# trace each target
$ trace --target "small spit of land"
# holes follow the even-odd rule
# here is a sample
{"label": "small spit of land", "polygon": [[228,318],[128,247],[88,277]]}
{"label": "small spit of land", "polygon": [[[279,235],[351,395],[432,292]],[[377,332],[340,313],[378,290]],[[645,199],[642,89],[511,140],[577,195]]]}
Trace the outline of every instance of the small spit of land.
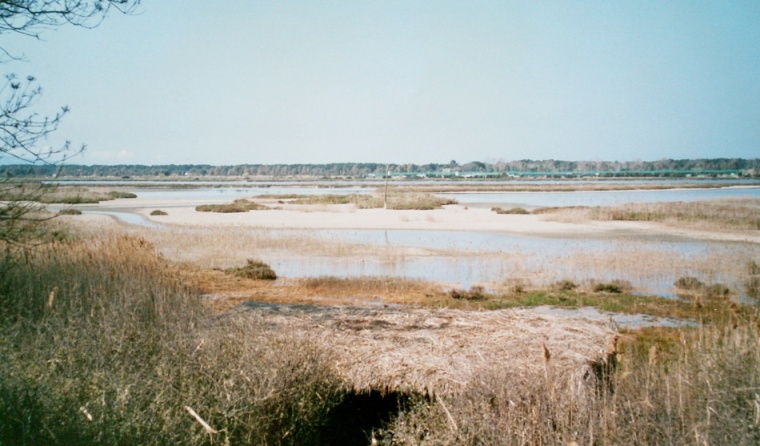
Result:
{"label": "small spit of land", "polygon": [[[0,444],[756,444],[760,439],[760,326],[756,304],[760,283],[760,199],[751,197],[602,206],[511,206],[512,196],[499,203],[467,201],[466,193],[565,192],[711,189],[715,183],[659,182],[520,184],[430,182],[368,186],[314,182],[280,186],[219,188],[220,193],[173,195],[173,189],[134,185],[60,186],[44,200],[49,211],[65,214],[46,223],[46,236],[32,249],[6,246],[0,270]],[[406,276],[416,267],[426,277],[439,277],[427,268],[479,269],[501,265],[484,280],[430,279]],[[301,265],[329,264],[332,274],[286,274]],[[641,283],[664,283],[667,296],[643,290]],[[362,274],[357,264],[369,271],[397,271],[393,274]],[[409,236],[392,243],[395,233]]]}

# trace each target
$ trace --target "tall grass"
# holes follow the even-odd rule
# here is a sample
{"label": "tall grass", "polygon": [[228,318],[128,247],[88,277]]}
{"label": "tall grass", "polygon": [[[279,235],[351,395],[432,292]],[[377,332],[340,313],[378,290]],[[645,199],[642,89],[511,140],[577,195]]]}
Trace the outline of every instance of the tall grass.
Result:
{"label": "tall grass", "polygon": [[[286,333],[265,336],[248,326],[244,330],[232,320],[221,324],[205,312],[197,294],[183,286],[172,266],[154,254],[152,247],[140,239],[124,237],[56,245],[17,255],[6,252],[0,270],[0,445],[89,444],[316,444],[326,411],[337,400],[338,388],[329,363],[320,350],[303,340],[290,339]],[[208,424],[210,430],[204,428],[199,419]],[[200,419],[190,416],[190,408]]]}

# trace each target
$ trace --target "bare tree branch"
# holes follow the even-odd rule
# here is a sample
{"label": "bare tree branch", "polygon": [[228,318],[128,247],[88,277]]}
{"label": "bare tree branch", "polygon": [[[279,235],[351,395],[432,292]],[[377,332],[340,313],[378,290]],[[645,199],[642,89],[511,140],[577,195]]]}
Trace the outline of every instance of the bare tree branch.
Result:
{"label": "bare tree branch", "polygon": [[[32,75],[20,80],[15,74],[8,74],[0,85],[0,163],[9,158],[27,164],[59,165],[82,152],[85,147],[73,148],[68,141],[56,148],[45,144],[47,136],[58,129],[62,119],[69,111],[68,107],[63,107],[57,112],[48,116],[37,113],[34,108],[43,90]],[[113,8],[122,13],[133,13],[141,0],[0,0],[0,34],[15,33],[38,39],[43,30],[62,26],[67,24],[87,28],[97,27]],[[0,179],[0,240],[9,243],[22,243],[33,235],[37,226],[51,217],[40,216],[40,198],[47,188],[42,184],[33,187],[12,181],[10,177]],[[0,63],[19,58],[6,48],[0,47]]]}

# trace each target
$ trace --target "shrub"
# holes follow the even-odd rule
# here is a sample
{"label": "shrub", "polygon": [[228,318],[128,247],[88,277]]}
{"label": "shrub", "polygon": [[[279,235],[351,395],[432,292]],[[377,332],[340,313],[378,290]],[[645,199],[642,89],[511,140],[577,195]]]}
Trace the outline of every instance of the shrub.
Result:
{"label": "shrub", "polygon": [[107,194],[110,198],[115,199],[128,199],[137,198],[137,195],[133,193],[128,192],[116,191],[112,191]]}
{"label": "shrub", "polygon": [[253,210],[261,210],[268,209],[267,207],[245,199],[239,199],[230,204],[208,205],[201,205],[196,207],[196,211],[203,212],[233,213],[241,213]]}
{"label": "shrub", "polygon": [[602,292],[606,293],[619,294],[632,291],[632,286],[630,282],[622,280],[613,280],[612,282],[602,283],[596,283],[593,287],[593,292]]}
{"label": "shrub", "polygon": [[252,259],[248,259],[245,266],[232,268],[225,270],[228,274],[232,274],[239,277],[257,280],[276,280],[277,276],[276,274],[269,265],[259,260]]}
{"label": "shrub", "polygon": [[162,210],[159,210],[157,209],[150,212],[151,217],[152,216],[164,216],[168,215],[168,213]]}
{"label": "shrub", "polygon": [[462,290],[456,289],[452,289],[449,293],[450,297],[454,299],[461,300],[481,300],[486,298],[486,295],[484,287],[477,285],[471,287],[469,291]]}
{"label": "shrub", "polygon": [[58,215],[81,215],[82,213],[81,211],[77,209],[70,208],[68,209],[59,210]]}
{"label": "shrub", "polygon": [[728,297],[732,291],[726,285],[718,283],[707,286],[705,289],[705,294],[709,297]]}
{"label": "shrub", "polygon": [[555,282],[551,285],[551,289],[558,291],[571,291],[577,288],[578,286],[577,284],[570,280],[565,279],[560,281]]}
{"label": "shrub", "polygon": [[40,202],[47,203],[74,204],[96,204],[103,200],[102,198],[95,196],[68,196],[60,197],[50,196],[52,197],[43,196],[40,200]]}
{"label": "shrub", "polygon": [[497,207],[493,207],[495,208],[491,208],[492,211],[497,213],[498,214],[505,214],[522,215],[526,215],[531,213],[525,209],[520,207],[516,207],[509,209],[505,209]]}
{"label": "shrub", "polygon": [[749,297],[756,298],[760,298],[760,277],[754,276],[746,279],[744,284],[746,293]]}
{"label": "shrub", "polygon": [[677,278],[673,285],[678,289],[694,291],[703,289],[706,285],[698,279],[694,277],[688,276]]}

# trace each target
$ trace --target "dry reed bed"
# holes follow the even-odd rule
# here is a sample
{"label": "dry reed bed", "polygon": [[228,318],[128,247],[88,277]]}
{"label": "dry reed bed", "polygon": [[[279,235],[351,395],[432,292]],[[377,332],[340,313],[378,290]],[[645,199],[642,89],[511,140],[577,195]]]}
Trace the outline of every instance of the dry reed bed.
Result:
{"label": "dry reed bed", "polygon": [[[247,322],[251,327],[268,327],[271,332],[285,332],[315,341],[334,358],[337,372],[348,385],[357,391],[408,392],[432,395],[439,394],[456,394],[474,383],[479,373],[495,371],[530,380],[543,380],[549,367],[554,377],[553,386],[576,388],[585,380],[593,377],[592,366],[605,360],[605,349],[615,332],[604,324],[581,319],[548,316],[505,310],[482,312],[450,310],[332,307],[305,305],[278,305],[250,302],[227,316]],[[546,362],[544,347],[550,352],[550,361]]]}

